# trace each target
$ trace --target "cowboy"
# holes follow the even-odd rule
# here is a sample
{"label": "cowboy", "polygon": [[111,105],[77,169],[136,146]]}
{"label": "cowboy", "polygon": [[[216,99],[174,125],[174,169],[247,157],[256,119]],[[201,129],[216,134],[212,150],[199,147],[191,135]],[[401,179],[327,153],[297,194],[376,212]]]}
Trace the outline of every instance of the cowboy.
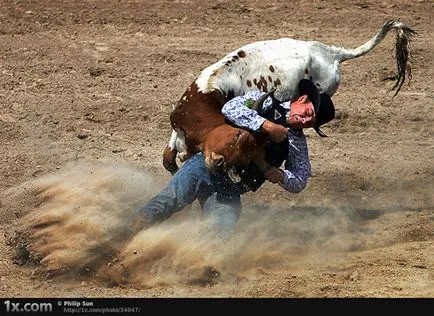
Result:
{"label": "cowboy", "polygon": [[176,212],[180,211],[197,199],[201,206],[204,216],[211,219],[216,230],[220,232],[232,231],[241,213],[241,195],[249,191],[255,192],[266,180],[279,185],[286,190],[293,193],[299,193],[306,188],[311,171],[307,141],[302,129],[313,128],[322,137],[326,136],[319,127],[335,118],[335,109],[332,101],[327,94],[320,94],[312,81],[303,78],[298,85],[299,98],[295,101],[281,102],[272,94],[263,101],[262,108],[259,112],[248,107],[266,93],[259,91],[251,91],[242,96],[235,97],[227,102],[222,109],[222,113],[230,123],[253,132],[262,133],[266,136],[265,146],[267,163],[272,166],[265,174],[259,171],[253,162],[247,166],[235,167],[239,180],[235,180],[226,173],[212,173],[205,165],[203,153],[198,153],[186,161],[182,167],[177,171],[166,186],[143,207],[138,212],[138,217],[134,225],[136,231],[167,219]]}

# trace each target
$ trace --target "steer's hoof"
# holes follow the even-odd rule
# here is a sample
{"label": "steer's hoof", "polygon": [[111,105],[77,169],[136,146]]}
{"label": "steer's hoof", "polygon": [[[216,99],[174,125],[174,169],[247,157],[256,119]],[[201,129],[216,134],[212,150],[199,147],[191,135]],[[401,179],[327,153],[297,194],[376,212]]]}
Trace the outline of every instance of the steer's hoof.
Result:
{"label": "steer's hoof", "polygon": [[181,162],[185,162],[188,158],[188,154],[186,153],[178,153],[178,158]]}

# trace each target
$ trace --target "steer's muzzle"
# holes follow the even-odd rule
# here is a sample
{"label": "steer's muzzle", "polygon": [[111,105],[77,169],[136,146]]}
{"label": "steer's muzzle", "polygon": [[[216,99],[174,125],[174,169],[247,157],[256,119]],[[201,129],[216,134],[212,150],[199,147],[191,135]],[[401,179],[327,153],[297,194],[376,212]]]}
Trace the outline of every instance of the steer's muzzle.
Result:
{"label": "steer's muzzle", "polygon": [[217,173],[222,173],[226,171],[226,164],[225,159],[223,155],[217,154],[215,152],[211,152],[211,154],[206,157],[205,158],[205,164],[208,169],[214,173],[219,174]]}

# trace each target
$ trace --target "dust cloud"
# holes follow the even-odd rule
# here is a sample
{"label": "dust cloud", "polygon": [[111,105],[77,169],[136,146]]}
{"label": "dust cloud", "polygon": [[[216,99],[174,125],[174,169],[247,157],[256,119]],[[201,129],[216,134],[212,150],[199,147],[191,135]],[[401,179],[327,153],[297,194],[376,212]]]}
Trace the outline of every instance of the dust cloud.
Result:
{"label": "dust cloud", "polygon": [[[34,195],[36,202],[28,206],[27,212],[18,220],[21,234],[27,236],[26,247],[41,269],[54,275],[70,275],[97,278],[109,284],[134,284],[150,287],[161,284],[189,283],[194,284],[207,284],[223,279],[252,278],[269,270],[289,269],[293,266],[317,260],[330,260],[340,252],[363,248],[369,236],[360,224],[363,218],[353,210],[338,208],[306,208],[272,209],[265,206],[246,206],[234,232],[224,236],[217,235],[211,228],[211,223],[199,216],[184,217],[175,215],[165,222],[133,234],[131,228],[134,210],[141,206],[164,185],[150,172],[117,162],[93,162],[70,165],[55,173],[25,184],[26,188]],[[200,214],[197,206],[193,211]]]}
{"label": "dust cloud", "polygon": [[[68,165],[60,171],[21,185],[35,197],[34,205],[27,210],[19,223],[21,233],[30,233],[29,249],[32,254],[41,258],[40,262],[50,271],[58,273],[77,271],[91,267],[98,267],[105,258],[113,255],[130,236],[130,229],[133,211],[144,203],[156,190],[156,181],[152,175],[121,163],[105,162],[90,162]],[[15,196],[24,190],[15,190]]]}

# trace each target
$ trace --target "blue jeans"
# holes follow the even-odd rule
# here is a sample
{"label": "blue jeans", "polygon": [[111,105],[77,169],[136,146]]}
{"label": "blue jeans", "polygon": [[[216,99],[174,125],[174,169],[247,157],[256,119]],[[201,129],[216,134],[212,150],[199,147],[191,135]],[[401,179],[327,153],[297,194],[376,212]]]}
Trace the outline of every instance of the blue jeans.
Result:
{"label": "blue jeans", "polygon": [[211,219],[215,229],[219,231],[231,231],[241,212],[241,194],[245,192],[239,185],[232,182],[226,174],[217,175],[209,171],[206,167],[204,161],[204,157],[202,153],[198,153],[186,161],[185,163],[171,179],[165,188],[148,202],[144,207],[139,210],[139,215],[143,216],[146,223],[151,224],[161,222],[167,219],[175,213],[182,210],[186,206],[198,199],[204,216]]}

